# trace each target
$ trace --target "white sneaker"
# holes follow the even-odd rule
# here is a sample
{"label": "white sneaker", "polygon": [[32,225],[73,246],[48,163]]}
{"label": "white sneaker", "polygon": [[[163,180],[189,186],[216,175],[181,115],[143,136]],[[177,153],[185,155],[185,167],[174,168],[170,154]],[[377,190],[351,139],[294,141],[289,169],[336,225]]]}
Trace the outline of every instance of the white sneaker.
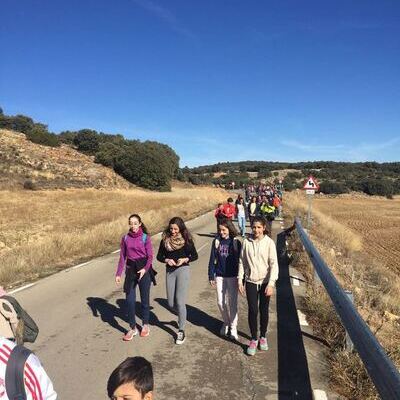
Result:
{"label": "white sneaker", "polygon": [[178,334],[177,335],[175,343],[178,345],[180,345],[184,343],[185,341],[185,332],[183,330],[179,330]]}
{"label": "white sneaker", "polygon": [[227,325],[223,324],[220,330],[220,336],[227,336],[229,327]]}
{"label": "white sneaker", "polygon": [[231,328],[231,330],[230,337],[235,340],[237,341],[238,339],[238,335],[237,328]]}

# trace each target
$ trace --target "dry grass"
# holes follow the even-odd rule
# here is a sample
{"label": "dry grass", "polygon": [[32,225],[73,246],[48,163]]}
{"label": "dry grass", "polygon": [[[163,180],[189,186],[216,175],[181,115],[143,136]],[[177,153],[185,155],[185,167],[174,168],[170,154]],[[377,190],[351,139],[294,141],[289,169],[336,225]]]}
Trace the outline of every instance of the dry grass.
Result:
{"label": "dry grass", "polygon": [[[313,203],[313,225],[309,235],[343,287],[352,291],[355,296],[356,307],[398,367],[400,367],[400,281],[398,275],[398,255],[400,244],[397,239],[400,235],[400,199],[389,200],[381,198],[316,198]],[[330,345],[329,359],[331,363],[331,379],[334,389],[343,396],[350,399],[375,399],[379,398],[357,354],[349,354],[343,351],[344,343],[344,331],[334,312],[330,301],[322,289],[315,285],[311,265],[306,254],[298,251],[295,264],[304,274],[308,283],[307,294],[305,301],[306,314],[313,327],[315,334],[325,339]],[[289,193],[286,197],[286,206],[291,217],[299,213],[303,217],[307,208],[304,194]],[[302,247],[294,241],[293,248],[298,250]]]}
{"label": "dry grass", "polygon": [[213,208],[217,202],[226,199],[227,193],[221,190],[203,187],[194,189],[176,188],[170,193],[156,193],[138,189],[124,190],[100,191],[92,189],[81,189],[61,191],[39,191],[35,192],[19,191],[0,191],[0,284],[7,286],[34,279],[48,274],[55,270],[69,266],[77,262],[115,250],[118,246],[121,235],[127,230],[127,216],[132,213],[139,213],[152,233],[161,230],[171,217],[177,215],[189,219]]}
{"label": "dry grass", "polygon": [[[314,220],[316,220],[319,225],[324,227],[322,234],[338,244],[348,252],[360,251],[362,247],[362,238],[350,228],[337,221],[337,219],[331,217],[329,213],[320,211],[314,199],[312,214]],[[307,211],[308,206],[303,193],[292,192],[287,194],[285,197],[286,202],[294,212],[296,214],[305,215]]]}

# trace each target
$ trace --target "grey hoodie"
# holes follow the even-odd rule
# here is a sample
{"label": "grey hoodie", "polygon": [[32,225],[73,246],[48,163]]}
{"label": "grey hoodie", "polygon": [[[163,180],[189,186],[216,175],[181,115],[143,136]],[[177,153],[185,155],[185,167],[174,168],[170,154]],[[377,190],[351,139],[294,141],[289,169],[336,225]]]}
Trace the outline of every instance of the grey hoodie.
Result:
{"label": "grey hoodie", "polygon": [[243,280],[257,284],[261,284],[266,283],[270,286],[274,287],[275,283],[278,278],[279,271],[276,248],[274,241],[269,236],[264,236],[263,240],[256,240],[251,237],[245,239],[242,248],[239,260],[239,266],[238,279],[240,283]]}

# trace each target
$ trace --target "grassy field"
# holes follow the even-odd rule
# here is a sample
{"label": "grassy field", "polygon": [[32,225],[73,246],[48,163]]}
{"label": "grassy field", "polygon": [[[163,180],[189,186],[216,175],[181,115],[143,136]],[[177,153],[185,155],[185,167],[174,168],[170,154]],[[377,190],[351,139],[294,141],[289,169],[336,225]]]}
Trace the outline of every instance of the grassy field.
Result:
{"label": "grassy field", "polygon": [[216,206],[219,201],[226,199],[227,195],[225,191],[209,188],[188,188],[182,187],[173,189],[172,193],[157,193],[137,189],[104,191],[106,190],[85,189],[50,191],[0,191],[0,285],[9,286],[32,280],[73,264],[116,249],[123,233],[127,231],[127,218],[132,213],[138,213],[153,234],[163,228],[170,218],[177,215],[186,220],[201,214]]}
{"label": "grassy field", "polygon": [[[357,308],[399,369],[400,366],[400,280],[399,274],[400,236],[400,197],[390,200],[378,197],[346,196],[340,197],[316,197],[313,202],[313,225],[309,235],[343,287],[353,292]],[[308,284],[307,294],[304,305],[307,316],[316,334],[328,342],[330,346],[328,356],[331,363],[330,377],[334,388],[337,392],[349,399],[375,399],[379,398],[357,354],[349,354],[343,351],[344,339],[344,332],[323,289],[314,283],[311,265],[306,255],[298,244],[295,266],[301,270],[306,277]],[[286,197],[287,212],[292,217],[296,214],[305,215],[307,206],[304,194],[289,193]],[[294,238],[295,248],[298,240]]]}
{"label": "grassy field", "polygon": [[379,263],[384,267],[400,272],[400,197],[390,200],[384,198],[368,197],[351,199],[353,198],[318,198],[313,202],[317,210],[339,222],[349,228],[362,239],[362,251],[367,254],[370,258]]}

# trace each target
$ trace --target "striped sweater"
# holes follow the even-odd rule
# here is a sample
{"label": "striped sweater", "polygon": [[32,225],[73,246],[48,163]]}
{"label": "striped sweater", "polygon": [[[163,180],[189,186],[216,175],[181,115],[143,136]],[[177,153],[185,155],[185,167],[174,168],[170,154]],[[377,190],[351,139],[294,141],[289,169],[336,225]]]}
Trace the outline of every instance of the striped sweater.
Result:
{"label": "striped sweater", "polygon": [[[39,359],[32,353],[28,358],[25,366],[24,377],[27,400],[53,400],[57,399],[57,395],[53,388],[52,382],[41,365]],[[15,345],[15,343],[0,336],[0,400],[9,400],[5,388],[5,376],[7,363],[11,352]]]}

